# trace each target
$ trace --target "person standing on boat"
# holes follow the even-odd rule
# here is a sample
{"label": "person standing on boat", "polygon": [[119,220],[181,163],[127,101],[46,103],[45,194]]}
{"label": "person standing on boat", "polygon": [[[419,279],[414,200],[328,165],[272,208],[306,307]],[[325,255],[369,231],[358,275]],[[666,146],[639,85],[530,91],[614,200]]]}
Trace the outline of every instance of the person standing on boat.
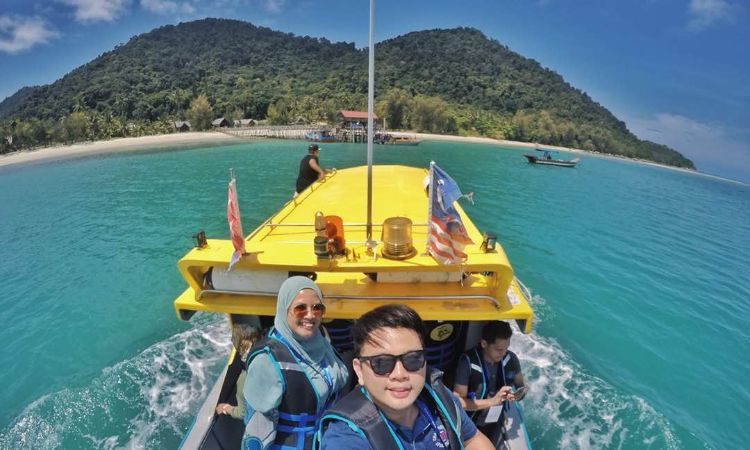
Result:
{"label": "person standing on boat", "polygon": [[355,360],[353,364],[360,386],[349,393],[324,414],[320,424],[322,450],[373,450],[400,448],[431,450],[443,449],[494,450],[490,442],[473,424],[455,396],[442,384],[440,371],[427,371],[424,347],[424,325],[417,312],[405,305],[393,304],[379,307],[363,315],[353,326]]}
{"label": "person standing on boat", "polygon": [[306,277],[296,276],[288,279],[281,285],[278,296],[274,326],[266,337],[254,345],[248,357],[246,379],[243,391],[245,402],[245,430],[242,442],[242,449],[249,450],[274,449],[311,449],[320,414],[337,399],[339,392],[348,384],[349,371],[319,330],[325,309],[322,293],[316,284]]}
{"label": "person standing on boat", "polygon": [[322,169],[319,164],[319,157],[320,149],[318,145],[314,143],[308,146],[308,154],[300,161],[298,177],[296,183],[296,188],[295,197],[317,180],[333,170],[328,169]]}
{"label": "person standing on boat", "polygon": [[[454,393],[459,396],[462,406],[471,413],[471,418],[481,431],[487,435],[495,445],[502,440],[502,409],[505,401],[521,400],[527,392],[518,357],[509,348],[512,332],[510,325],[502,321],[490,321],[483,326],[481,339],[479,345],[459,358],[455,378]],[[512,386],[517,389],[514,393]]]}

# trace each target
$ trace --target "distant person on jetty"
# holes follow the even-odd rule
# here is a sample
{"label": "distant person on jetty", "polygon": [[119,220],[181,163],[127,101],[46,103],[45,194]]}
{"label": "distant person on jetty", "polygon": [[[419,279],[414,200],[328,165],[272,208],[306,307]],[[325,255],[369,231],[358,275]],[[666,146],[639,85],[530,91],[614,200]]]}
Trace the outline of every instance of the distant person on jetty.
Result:
{"label": "distant person on jetty", "polygon": [[308,146],[308,154],[300,160],[299,172],[296,184],[296,190],[295,197],[321,177],[333,171],[329,169],[322,169],[319,164],[319,157],[320,149],[318,145],[313,143]]}
{"label": "distant person on jetty", "polygon": [[471,421],[457,399],[441,381],[441,371],[427,371],[424,347],[425,326],[416,311],[405,305],[393,304],[378,307],[362,316],[353,324],[354,358],[353,365],[360,386],[354,389],[326,412],[321,420],[322,450],[373,450],[402,448],[432,450],[442,449],[495,450],[490,442]]}
{"label": "distant person on jetty", "polygon": [[[512,351],[508,350],[513,330],[507,322],[499,321],[490,321],[484,325],[479,345],[459,358],[456,370],[454,392],[460,397],[462,406],[471,413],[472,419],[482,433],[488,436],[494,445],[502,441],[502,409],[505,401],[521,400],[527,392],[518,357]],[[512,386],[517,389],[514,393]]]}
{"label": "distant person on jetty", "polygon": [[243,391],[246,404],[245,429],[241,448],[256,450],[271,448],[298,449],[302,450],[311,448],[319,420],[324,410],[338,398],[338,392],[348,385],[349,371],[321,332],[320,327],[325,308],[321,291],[313,281],[306,277],[296,276],[287,279],[281,286],[278,294],[274,326],[267,335],[254,345],[248,357],[246,382]]}

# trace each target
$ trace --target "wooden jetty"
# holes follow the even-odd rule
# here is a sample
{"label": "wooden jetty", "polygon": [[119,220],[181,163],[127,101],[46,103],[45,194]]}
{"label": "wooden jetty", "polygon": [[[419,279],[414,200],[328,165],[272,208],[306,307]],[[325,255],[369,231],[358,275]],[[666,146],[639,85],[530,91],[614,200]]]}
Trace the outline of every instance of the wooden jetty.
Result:
{"label": "wooden jetty", "polygon": [[343,128],[335,130],[335,137],[337,142],[362,143],[367,143],[367,131],[363,129],[355,129]]}
{"label": "wooden jetty", "polygon": [[222,128],[216,130],[226,134],[238,137],[252,137],[267,138],[290,139],[304,139],[306,133],[319,130],[322,127],[307,125],[292,125],[288,126],[278,125],[273,126],[258,126],[235,128]]}
{"label": "wooden jetty", "polygon": [[289,139],[305,139],[305,134],[317,131],[327,131],[335,137],[336,142],[359,143],[367,143],[367,129],[337,128],[330,129],[326,127],[306,125],[276,125],[274,126],[261,126],[225,128],[217,128],[214,130],[233,136],[243,138],[266,138]]}

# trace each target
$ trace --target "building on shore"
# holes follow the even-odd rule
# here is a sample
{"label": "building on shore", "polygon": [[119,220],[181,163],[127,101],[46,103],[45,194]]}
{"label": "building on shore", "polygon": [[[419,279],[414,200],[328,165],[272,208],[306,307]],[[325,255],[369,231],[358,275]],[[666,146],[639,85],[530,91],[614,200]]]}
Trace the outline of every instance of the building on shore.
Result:
{"label": "building on shore", "polygon": [[174,124],[175,129],[180,132],[185,132],[190,131],[191,127],[191,125],[189,121],[175,121]]}
{"label": "building on shore", "polygon": [[212,123],[213,128],[224,128],[229,126],[230,124],[229,120],[223,117],[215,119]]}
{"label": "building on shore", "polygon": [[256,125],[257,121],[254,119],[239,119],[233,121],[234,127],[251,127]]}
{"label": "building on shore", "polygon": [[[336,132],[336,140],[340,142],[367,142],[368,113],[360,111],[341,110],[337,112],[336,119],[338,126]],[[373,114],[373,121],[378,119],[377,115]]]}

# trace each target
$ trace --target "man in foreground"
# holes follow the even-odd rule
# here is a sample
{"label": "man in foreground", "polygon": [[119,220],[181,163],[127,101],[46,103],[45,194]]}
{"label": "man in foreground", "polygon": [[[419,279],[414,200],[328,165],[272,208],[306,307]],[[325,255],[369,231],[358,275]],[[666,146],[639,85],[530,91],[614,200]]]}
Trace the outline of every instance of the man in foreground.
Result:
{"label": "man in foreground", "polygon": [[324,415],[321,421],[322,450],[365,450],[395,448],[404,448],[428,450],[465,448],[469,450],[494,450],[492,444],[472,423],[458,401],[442,383],[439,372],[428,372],[424,352],[424,326],[416,311],[404,305],[393,304],[379,307],[367,313],[357,320],[353,328],[355,358],[353,364],[359,385]]}

